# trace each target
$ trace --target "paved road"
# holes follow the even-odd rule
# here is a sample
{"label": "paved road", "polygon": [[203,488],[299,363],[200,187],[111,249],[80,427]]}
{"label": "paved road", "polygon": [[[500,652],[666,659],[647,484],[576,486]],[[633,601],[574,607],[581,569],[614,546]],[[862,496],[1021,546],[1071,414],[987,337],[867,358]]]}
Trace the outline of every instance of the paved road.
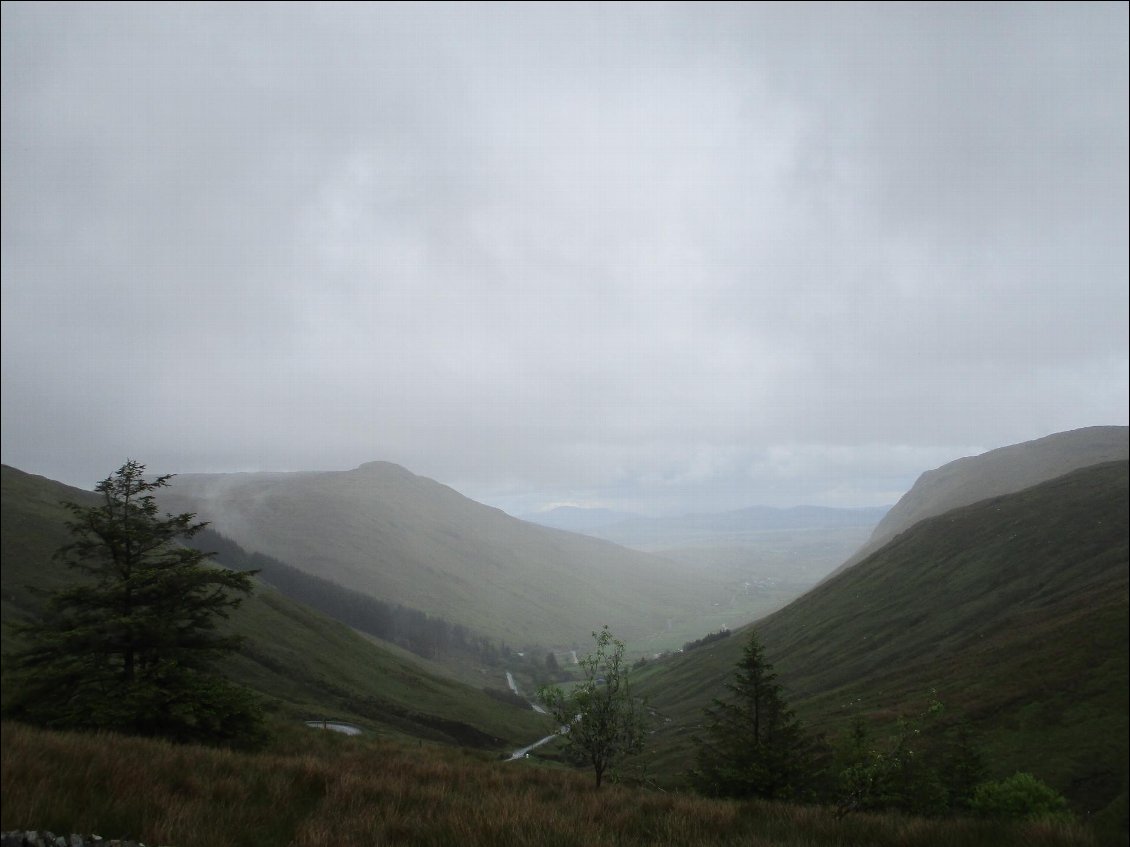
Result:
{"label": "paved road", "polygon": [[526,757],[529,752],[552,741],[558,737],[559,733],[553,733],[526,747],[513,751],[508,761],[518,760]]}
{"label": "paved road", "polygon": [[352,736],[362,734],[363,730],[359,727],[351,724],[318,720],[316,721],[305,721],[306,725],[315,728],[324,729]]}
{"label": "paved road", "polygon": [[508,685],[514,694],[527,700],[532,709],[541,714],[548,714],[548,712],[539,704],[524,697],[518,688],[511,672],[506,671],[506,676]]}

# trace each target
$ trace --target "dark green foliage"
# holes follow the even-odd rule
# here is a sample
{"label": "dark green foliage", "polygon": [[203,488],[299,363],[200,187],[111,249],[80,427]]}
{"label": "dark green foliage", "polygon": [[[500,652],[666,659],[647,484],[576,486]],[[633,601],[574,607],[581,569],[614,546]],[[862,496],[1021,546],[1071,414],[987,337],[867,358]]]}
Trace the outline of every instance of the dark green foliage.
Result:
{"label": "dark green foliage", "polygon": [[885,739],[873,739],[862,716],[857,716],[837,751],[835,801],[842,813],[852,811],[895,810],[930,816],[939,816],[968,809],[975,787],[984,778],[985,768],[980,751],[973,741],[967,727],[961,726],[946,736],[936,726],[944,710],[942,704],[932,697],[924,710],[913,718],[899,717]]}
{"label": "dark green foliage", "polygon": [[55,555],[81,576],[79,581],[50,593],[40,619],[12,626],[22,646],[13,656],[18,693],[7,705],[10,716],[55,728],[104,729],[167,737],[180,741],[258,742],[261,730],[261,713],[248,693],[214,673],[213,663],[239,648],[240,638],[219,632],[216,621],[238,607],[251,588],[251,572],[237,573],[210,565],[207,554],[178,544],[204,528],[189,514],[159,516],[153,492],[167,485],[170,475],[146,482],[144,464],[129,461],[95,488],[102,500],[96,505],[65,504],[73,518],[66,524],[74,539]]}
{"label": "dark green foliage", "polygon": [[555,686],[539,689],[538,696],[561,731],[570,757],[593,768],[596,786],[600,787],[605,772],[625,757],[641,751],[646,730],[643,704],[633,697],[623,656],[625,644],[613,637],[606,624],[600,633],[593,633],[597,649],[579,661],[584,679],[567,693]]}
{"label": "dark green foliage", "polygon": [[778,799],[802,795],[811,774],[811,744],[787,703],[772,666],[765,658],[763,648],[752,631],[733,678],[726,686],[731,695],[729,700],[716,699],[706,711],[705,737],[697,737],[697,769],[691,773],[692,782],[699,791],[714,796]]}
{"label": "dark green foliage", "polygon": [[698,639],[684,643],[683,648],[683,652],[688,652],[716,641],[729,637],[731,633],[729,629],[723,629],[716,632],[710,633]]}
{"label": "dark green foliage", "polygon": [[862,720],[856,722],[844,747],[844,762],[839,774],[839,806],[842,811],[891,810],[895,809],[930,814],[941,814],[947,809],[947,795],[936,769],[932,767],[923,744],[921,725],[925,718],[934,716],[938,704],[932,703],[927,713],[914,720],[899,719],[894,730],[884,744],[873,744]]}
{"label": "dark green foliage", "polygon": [[1019,772],[1005,779],[983,783],[977,787],[973,795],[971,804],[972,810],[981,816],[1014,820],[1043,820],[1068,821],[1072,818],[1068,811],[1066,799],[1053,789],[1029,773]]}
{"label": "dark green foliage", "polygon": [[984,756],[978,743],[974,740],[972,731],[964,721],[955,728],[945,740],[942,747],[941,768],[942,781],[946,789],[947,803],[950,809],[959,812],[970,808],[975,789],[987,776],[987,767]]}

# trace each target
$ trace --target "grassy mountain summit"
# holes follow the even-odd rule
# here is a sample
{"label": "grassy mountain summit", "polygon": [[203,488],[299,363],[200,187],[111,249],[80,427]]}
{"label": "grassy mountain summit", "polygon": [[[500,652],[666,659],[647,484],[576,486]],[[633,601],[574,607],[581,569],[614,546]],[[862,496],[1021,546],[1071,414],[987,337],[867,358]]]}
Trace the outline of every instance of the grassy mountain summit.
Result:
{"label": "grassy mountain summit", "polygon": [[[399,650],[376,645],[347,627],[290,600],[261,583],[231,619],[231,630],[247,639],[244,649],[220,665],[229,677],[261,693],[278,719],[329,718],[354,722],[383,735],[497,749],[528,743],[544,731],[544,725],[533,712],[503,703],[478,689],[452,681],[428,670]],[[59,501],[91,503],[97,496],[3,465],[0,492],[3,612],[4,622],[37,612],[40,602],[33,589],[51,590],[74,581],[76,575],[53,557],[56,550],[71,538],[64,525],[69,516]],[[506,688],[501,670],[498,680],[484,680],[483,687]],[[5,632],[5,653],[12,642]]]}
{"label": "grassy mountain summit", "polygon": [[[841,572],[785,608],[754,625],[801,715],[817,728],[838,731],[854,713],[868,714],[880,721],[917,711],[932,688],[953,714],[965,715],[982,738],[997,776],[1030,769],[1088,811],[1102,809],[1127,790],[1128,462],[1119,461],[1087,467],[1018,492],[973,503],[921,521],[849,570]],[[744,640],[737,633],[649,669],[643,685],[659,712],[672,720],[657,743],[658,763],[671,770],[685,766],[690,736],[736,661]]]}
{"label": "grassy mountain summit", "polygon": [[388,463],[373,462],[350,471],[309,473],[180,475],[161,502],[169,510],[196,512],[219,532],[244,546],[376,597],[401,602],[512,643],[567,644],[587,642],[590,632],[607,622],[626,639],[642,638],[664,629],[672,619],[692,618],[708,609],[718,591],[699,576],[691,577],[674,563],[602,541],[527,523],[470,500],[445,486]]}

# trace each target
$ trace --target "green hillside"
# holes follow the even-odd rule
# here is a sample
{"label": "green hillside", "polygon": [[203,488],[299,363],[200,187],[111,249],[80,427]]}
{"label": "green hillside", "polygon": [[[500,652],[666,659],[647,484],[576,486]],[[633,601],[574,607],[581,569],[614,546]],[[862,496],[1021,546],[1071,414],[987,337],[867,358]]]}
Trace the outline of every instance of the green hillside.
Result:
{"label": "green hillside", "polygon": [[[348,628],[284,597],[261,583],[232,619],[232,629],[248,638],[241,654],[229,660],[225,670],[231,677],[262,693],[278,719],[331,718],[353,722],[384,735],[419,738],[497,750],[533,740],[543,734],[544,724],[533,711],[507,705],[481,691],[428,671],[401,650],[381,648]],[[95,496],[6,466],[2,467],[2,569],[3,617],[6,621],[37,607],[37,599],[28,586],[49,590],[72,580],[74,575],[51,557],[67,537],[60,500],[89,501]],[[506,683],[490,680],[489,687],[502,688]],[[4,634],[5,649],[11,636]]]}
{"label": "green hillside", "polygon": [[999,448],[976,456],[964,457],[922,474],[911,489],[881,520],[869,540],[837,569],[842,570],[855,564],[919,521],[989,498],[1017,492],[1082,468],[1106,462],[1130,459],[1130,428],[1123,426],[1094,426],[1058,433],[1034,440]]}
{"label": "green hillside", "polygon": [[[966,506],[921,522],[875,553],[755,626],[799,713],[815,728],[835,733],[858,711],[880,721],[917,711],[933,688],[952,716],[965,715],[982,738],[994,774],[1007,775],[1018,769],[1030,770],[1066,794],[1082,809],[1099,810],[1125,790],[1127,753],[1128,463],[1123,461],[1089,467],[1023,491]],[[656,737],[653,766],[672,775],[689,765],[690,737],[711,698],[719,695],[746,639],[739,633],[646,669],[639,683],[666,722]]]}
{"label": "green hillside", "polygon": [[625,639],[639,641],[675,629],[669,643],[700,629],[699,623],[716,603],[730,598],[730,592],[670,561],[583,536],[533,525],[468,499],[449,488],[392,464],[375,462],[344,472],[179,475],[160,501],[173,512],[191,511],[212,522],[214,529],[244,547],[379,598],[399,602],[511,644],[540,644],[560,647],[587,643],[591,632],[607,622]]}

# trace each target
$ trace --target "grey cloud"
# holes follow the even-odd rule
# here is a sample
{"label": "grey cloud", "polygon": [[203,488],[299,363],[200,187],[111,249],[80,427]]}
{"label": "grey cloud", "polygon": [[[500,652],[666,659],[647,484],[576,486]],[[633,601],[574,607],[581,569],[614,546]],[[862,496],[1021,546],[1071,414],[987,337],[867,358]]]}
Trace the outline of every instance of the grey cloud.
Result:
{"label": "grey cloud", "polygon": [[882,502],[931,462],[1076,426],[1127,421],[1127,17],[1124,5],[792,6],[194,5],[3,6],[3,461],[76,481],[92,482],[129,454],[170,470],[324,468],[387,458],[487,497],[648,501],[678,510],[681,498],[737,506],[756,501]]}

